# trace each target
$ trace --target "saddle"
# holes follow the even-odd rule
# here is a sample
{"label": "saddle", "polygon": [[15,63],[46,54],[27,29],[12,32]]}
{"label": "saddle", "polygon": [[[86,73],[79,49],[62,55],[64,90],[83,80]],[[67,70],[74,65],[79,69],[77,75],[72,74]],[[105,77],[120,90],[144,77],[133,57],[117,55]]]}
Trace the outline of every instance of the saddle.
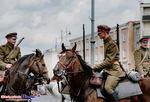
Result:
{"label": "saddle", "polygon": [[100,86],[102,82],[103,77],[103,73],[101,72],[102,73],[96,72],[93,71],[92,76],[90,80],[90,84],[93,86]]}
{"label": "saddle", "polygon": [[3,71],[0,71],[0,85],[5,83],[5,81],[7,74],[7,70]]}

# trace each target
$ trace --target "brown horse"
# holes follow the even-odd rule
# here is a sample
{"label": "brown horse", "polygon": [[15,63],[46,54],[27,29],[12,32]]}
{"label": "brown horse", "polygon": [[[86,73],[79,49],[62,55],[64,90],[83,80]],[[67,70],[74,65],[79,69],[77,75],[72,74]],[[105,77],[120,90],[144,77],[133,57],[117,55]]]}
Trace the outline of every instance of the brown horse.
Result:
{"label": "brown horse", "polygon": [[[89,83],[92,73],[92,68],[86,64],[84,60],[81,57],[81,56],[76,53],[75,54],[76,47],[76,43],[75,45],[71,50],[67,50],[64,45],[63,43],[62,45],[62,50],[61,55],[58,62],[54,68],[53,71],[55,76],[56,76],[65,80],[67,84],[70,89],[71,95],[73,100],[74,100],[77,102],[103,102],[108,101],[110,100],[106,100],[99,98],[97,98],[97,94],[95,89],[91,88]],[[139,81],[140,87],[141,89],[143,94],[142,95],[133,97],[129,99],[124,99],[119,101],[122,102],[150,102],[150,78],[143,78]]]}
{"label": "brown horse", "polygon": [[[8,73],[4,86],[4,87],[0,95],[4,95],[9,96],[19,95],[21,96],[23,94],[30,95],[29,93],[31,90],[31,88],[34,84],[37,79],[41,85],[43,80],[43,79],[47,81],[48,84],[50,81],[50,77],[49,79],[47,68],[44,61],[44,55],[42,55],[41,51],[37,49],[36,50],[36,54],[33,53],[33,54],[26,55],[22,57],[17,61],[14,64],[9,71],[9,75]],[[31,76],[30,73],[33,73],[34,75],[35,76]],[[2,101],[6,102],[4,101],[7,101],[3,99]]]}

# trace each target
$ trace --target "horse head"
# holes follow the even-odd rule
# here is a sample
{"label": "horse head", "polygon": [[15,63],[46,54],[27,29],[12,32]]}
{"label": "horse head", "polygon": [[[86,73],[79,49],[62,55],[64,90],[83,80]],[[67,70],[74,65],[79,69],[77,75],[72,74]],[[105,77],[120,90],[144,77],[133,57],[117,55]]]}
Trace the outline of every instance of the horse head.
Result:
{"label": "horse head", "polygon": [[80,94],[82,87],[85,87],[83,86],[88,85],[84,83],[88,83],[90,76],[91,78],[92,72],[92,68],[86,64],[86,63],[79,54],[77,54],[75,50],[76,50],[76,42],[72,49],[66,49],[63,43],[62,46],[62,52],[59,54],[61,54],[59,58],[59,60],[55,66],[53,70],[54,76],[55,76],[63,80],[63,84],[64,86],[68,85],[69,89],[68,90],[76,96],[78,96],[78,94]]}
{"label": "horse head", "polygon": [[63,43],[62,46],[62,52],[59,54],[61,54],[59,58],[59,60],[55,66],[53,70],[54,75],[58,77],[61,77],[67,74],[73,74],[75,75],[81,72],[85,72],[89,74],[91,77],[92,71],[91,67],[86,64],[86,63],[79,54],[77,54],[75,50],[76,50],[76,45],[77,47],[76,42],[72,49],[66,49]]}
{"label": "horse head", "polygon": [[38,80],[41,84],[42,80],[42,79],[46,79],[48,85],[50,81],[50,77],[49,79],[47,68],[46,65],[44,61],[44,55],[42,55],[42,52],[38,49],[36,49],[36,53],[33,59],[33,62],[31,63],[30,70],[38,79]]}
{"label": "horse head", "polygon": [[74,68],[76,67],[74,66],[78,65],[74,63],[79,61],[76,56],[75,54],[76,54],[75,52],[76,48],[76,42],[74,46],[72,49],[66,49],[63,43],[62,46],[62,52],[60,54],[62,55],[60,55],[58,63],[56,64],[53,70],[54,75],[61,78],[67,74],[69,73],[67,72],[72,72],[78,70]]}

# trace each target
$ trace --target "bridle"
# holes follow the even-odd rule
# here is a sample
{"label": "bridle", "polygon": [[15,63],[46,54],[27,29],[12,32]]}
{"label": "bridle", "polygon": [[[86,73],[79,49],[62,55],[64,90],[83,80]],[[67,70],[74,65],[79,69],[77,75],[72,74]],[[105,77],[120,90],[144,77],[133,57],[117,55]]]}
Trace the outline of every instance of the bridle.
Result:
{"label": "bridle", "polygon": [[[63,80],[64,78],[64,80],[69,87],[72,92],[75,96],[76,98],[79,97],[79,96],[81,92],[81,90],[83,86],[88,78],[88,77],[84,80],[79,89],[78,93],[76,94],[69,83],[70,79],[72,76],[72,74],[77,73],[83,73],[87,74],[85,70],[79,71],[74,71],[75,68],[76,56],[77,58],[76,54],[71,52],[72,51],[66,51],[68,52],[72,54],[73,54],[73,59],[70,61],[68,62],[70,62],[67,66],[63,64],[60,60],[56,63],[59,63],[62,67],[63,65],[64,69],[59,71],[61,72],[60,76],[60,78],[61,76]],[[62,92],[63,91],[65,87],[60,91],[59,84],[59,80],[57,80],[58,88],[58,90],[61,94]],[[90,90],[90,92],[85,96],[83,100],[86,99],[86,98],[93,90],[94,89]],[[71,66],[72,70],[73,71],[68,71],[68,70]]]}
{"label": "bridle", "polygon": [[[33,77],[36,79],[33,79],[39,81],[40,85],[42,82],[42,81],[45,77],[42,75],[48,73],[48,71],[42,72],[40,69],[40,67],[38,63],[39,58],[38,60],[34,55],[34,61],[29,64],[29,66],[28,66],[30,71],[31,71],[34,64],[36,61],[36,66],[38,67],[39,75],[38,77],[34,75]],[[6,78],[6,82],[5,80],[6,84],[5,93],[6,93],[8,87],[10,87],[10,88],[14,93],[19,94],[17,93],[21,92],[19,93],[27,91],[28,89],[32,87],[32,84],[31,84],[23,90],[16,90],[9,84],[10,76],[10,72],[8,69],[9,72]],[[31,75],[25,74],[24,72],[17,70],[16,69],[17,73],[18,73],[22,75],[24,75],[28,78],[31,78]],[[37,72],[36,74],[38,74]]]}

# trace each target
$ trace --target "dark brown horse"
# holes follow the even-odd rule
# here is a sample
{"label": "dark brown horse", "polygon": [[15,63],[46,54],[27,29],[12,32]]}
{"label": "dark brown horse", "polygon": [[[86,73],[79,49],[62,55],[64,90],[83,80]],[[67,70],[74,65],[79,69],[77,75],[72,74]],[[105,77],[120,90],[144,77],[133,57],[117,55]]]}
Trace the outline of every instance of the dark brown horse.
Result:
{"label": "dark brown horse", "polygon": [[[17,61],[14,64],[9,71],[9,75],[8,73],[4,86],[4,87],[0,95],[4,95],[9,96],[19,95],[21,96],[23,94],[30,95],[29,93],[31,90],[31,88],[34,84],[37,79],[41,85],[43,80],[43,79],[47,81],[48,84],[50,81],[47,71],[48,73],[47,68],[44,61],[44,55],[42,55],[41,51],[37,49],[36,50],[36,54],[33,53],[33,54],[26,55],[22,57]],[[31,73],[35,76],[31,76],[30,74]],[[4,101],[6,100],[1,100]]]}
{"label": "dark brown horse", "polygon": [[[64,45],[63,43],[62,45],[62,50],[61,55],[58,62],[54,68],[53,71],[55,76],[56,76],[65,80],[68,85],[68,86],[70,89],[71,95],[74,101],[75,100],[77,102],[103,102],[107,101],[100,98],[97,98],[97,94],[95,89],[91,88],[89,83],[92,73],[92,68],[86,64],[84,60],[82,60],[81,56],[75,53],[76,47],[76,43],[75,45],[71,50],[67,50]],[[150,78],[142,78],[139,82],[141,90],[142,90],[143,94],[143,95],[133,97],[130,99],[119,100],[121,101],[119,102],[150,102]]]}

